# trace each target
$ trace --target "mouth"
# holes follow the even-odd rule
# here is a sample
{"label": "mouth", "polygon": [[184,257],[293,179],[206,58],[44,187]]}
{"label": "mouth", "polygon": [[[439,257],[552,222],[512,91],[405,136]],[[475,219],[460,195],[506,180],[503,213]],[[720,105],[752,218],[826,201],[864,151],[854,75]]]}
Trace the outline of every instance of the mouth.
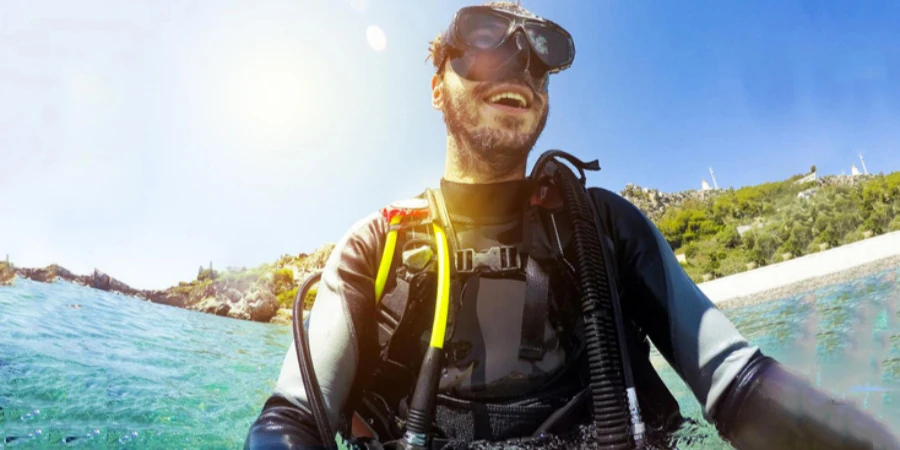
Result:
{"label": "mouth", "polygon": [[520,113],[528,111],[531,107],[533,103],[533,95],[531,91],[524,86],[512,84],[505,84],[494,87],[482,98],[484,102],[491,106],[509,113]]}

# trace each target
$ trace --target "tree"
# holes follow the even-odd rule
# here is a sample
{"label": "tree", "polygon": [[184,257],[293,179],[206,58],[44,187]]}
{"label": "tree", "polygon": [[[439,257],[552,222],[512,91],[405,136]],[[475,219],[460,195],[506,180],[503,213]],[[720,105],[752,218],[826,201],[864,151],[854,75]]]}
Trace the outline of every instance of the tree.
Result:
{"label": "tree", "polygon": [[751,251],[754,249],[756,241],[756,236],[754,232],[745,232],[741,239],[744,246],[746,250]]}
{"label": "tree", "polygon": [[712,252],[708,257],[707,262],[703,266],[703,271],[715,277],[720,275],[719,269],[720,267],[720,260],[723,259],[723,256],[716,252]]}
{"label": "tree", "polygon": [[737,230],[733,225],[726,227],[716,235],[717,243],[721,246],[728,248],[734,248],[741,244],[741,237]]}
{"label": "tree", "polygon": [[810,173],[816,173],[817,171],[817,169],[815,165],[812,165],[810,168]]}
{"label": "tree", "polygon": [[890,218],[887,213],[887,208],[883,205],[878,205],[868,216],[863,223],[863,227],[877,235],[883,234],[885,232],[890,221]]}
{"label": "tree", "polygon": [[755,262],[761,266],[767,264],[767,263],[774,253],[778,246],[778,242],[772,234],[766,233],[760,233],[756,235],[756,244],[751,252],[750,257],[751,261]]}
{"label": "tree", "polygon": [[817,238],[820,242],[825,243],[832,247],[839,245],[840,238],[838,236],[831,224],[827,224],[823,230]]}
{"label": "tree", "polygon": [[810,233],[808,228],[801,226],[794,226],[791,230],[789,237],[784,243],[781,248],[782,251],[791,253],[792,255],[799,256],[805,253],[805,251],[812,239],[811,233]]}

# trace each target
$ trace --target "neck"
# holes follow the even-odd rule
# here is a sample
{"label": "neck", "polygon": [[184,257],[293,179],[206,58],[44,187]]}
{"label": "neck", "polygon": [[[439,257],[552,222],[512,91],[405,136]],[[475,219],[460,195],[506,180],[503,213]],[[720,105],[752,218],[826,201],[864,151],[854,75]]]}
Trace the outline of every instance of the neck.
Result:
{"label": "neck", "polygon": [[497,170],[496,165],[484,160],[481,153],[465,147],[454,137],[448,134],[447,139],[446,157],[444,179],[456,183],[479,184],[494,183],[526,179],[526,172],[527,158],[509,169]]}

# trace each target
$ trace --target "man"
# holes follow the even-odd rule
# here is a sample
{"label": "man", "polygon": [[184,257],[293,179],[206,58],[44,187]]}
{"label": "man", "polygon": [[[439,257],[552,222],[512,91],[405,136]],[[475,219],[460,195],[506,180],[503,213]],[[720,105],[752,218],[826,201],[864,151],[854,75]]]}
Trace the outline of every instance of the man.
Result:
{"label": "man", "polygon": [[[322,390],[326,421],[356,436],[375,436],[383,442],[399,439],[408,446],[438,446],[473,440],[501,441],[546,433],[565,434],[590,421],[593,401],[595,425],[599,400],[584,393],[599,388],[588,368],[592,343],[585,343],[586,324],[572,276],[579,263],[570,216],[560,209],[560,197],[526,176],[526,159],[545,125],[549,108],[549,75],[569,67],[574,59],[574,44],[566,30],[510,2],[492,2],[484,6],[464,8],[430,48],[437,72],[432,79],[432,105],[443,113],[447,131],[446,166],[440,189],[456,264],[450,317],[433,410],[425,420],[430,440],[417,443],[402,431],[413,422],[417,366],[422,360],[430,319],[417,320],[423,288],[405,274],[427,272],[428,258],[415,262],[422,234],[406,233],[396,253],[389,235],[396,228],[391,214],[374,214],[356,224],[337,245],[325,267],[309,323],[310,356]],[[636,387],[636,403],[629,404],[641,419],[631,419],[626,441],[633,444],[637,428],[646,426],[649,432],[670,432],[683,422],[676,403],[648,362],[646,337],[653,342],[702,403],[705,417],[737,448],[899,448],[897,440],[880,424],[849,405],[836,402],[786,370],[749,343],[687,277],[659,232],[637,208],[614,193],[593,187],[588,191],[611,251],[611,277],[624,317],[617,327],[629,384]],[[293,346],[287,354],[276,388],[249,433],[245,448],[313,448],[331,444],[331,437],[319,429]],[[411,202],[389,210],[415,211],[422,203]],[[392,267],[386,285],[379,268]],[[403,254],[402,265],[391,260],[393,254]],[[481,260],[482,271],[469,270]]]}

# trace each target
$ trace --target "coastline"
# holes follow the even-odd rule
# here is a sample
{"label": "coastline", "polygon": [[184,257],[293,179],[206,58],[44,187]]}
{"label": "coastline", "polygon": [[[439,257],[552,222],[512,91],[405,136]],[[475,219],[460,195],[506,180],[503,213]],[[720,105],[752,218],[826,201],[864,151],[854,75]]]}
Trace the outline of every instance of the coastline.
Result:
{"label": "coastline", "polygon": [[883,271],[900,268],[900,232],[893,232],[817,253],[699,284],[697,285],[718,308],[725,309],[747,306],[788,297],[810,291],[825,286],[842,283]]}

